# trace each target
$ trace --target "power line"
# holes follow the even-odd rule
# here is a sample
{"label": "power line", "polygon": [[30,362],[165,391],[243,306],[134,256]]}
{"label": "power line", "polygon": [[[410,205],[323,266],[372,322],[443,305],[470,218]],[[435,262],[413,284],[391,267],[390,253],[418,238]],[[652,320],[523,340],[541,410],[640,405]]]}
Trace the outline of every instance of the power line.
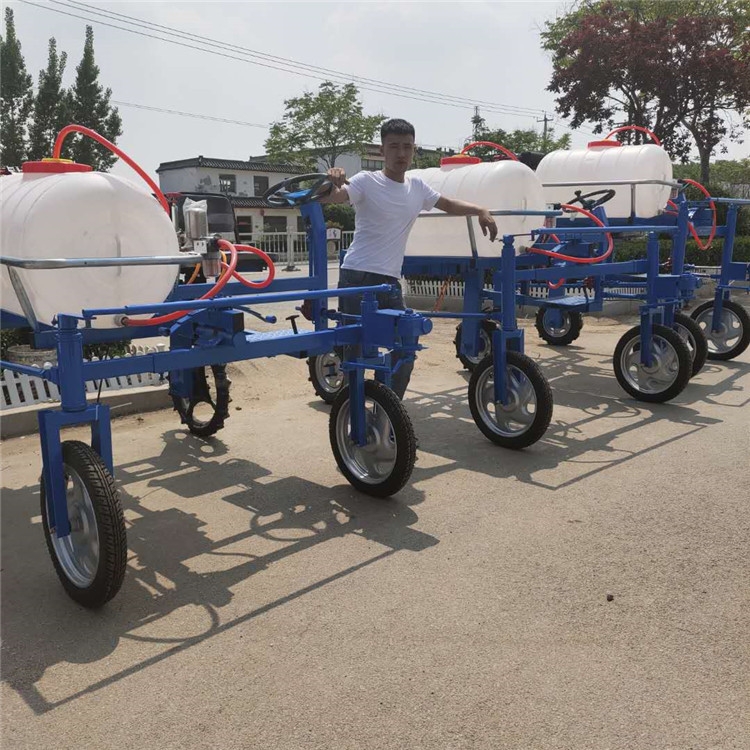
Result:
{"label": "power line", "polygon": [[128,102],[112,100],[112,103],[116,105],[169,114],[230,124],[266,129],[270,126],[266,124],[260,124],[237,120],[224,118],[202,114],[192,113],[150,106]]}
{"label": "power line", "polygon": [[[27,0],[20,0],[22,3],[60,14],[116,29],[147,38],[150,38],[184,48],[205,52],[216,56],[248,63],[305,77],[310,77],[320,80],[329,80],[331,76],[322,76],[307,70],[301,71],[291,68],[287,65],[278,65],[238,56],[203,46],[197,46],[173,39],[167,38],[125,27],[85,15],[81,15]],[[468,108],[469,104],[449,99],[439,94],[434,95],[428,93],[424,95],[400,93],[393,84],[360,84],[360,88],[367,90],[417,101],[455,107],[463,109]],[[504,105],[489,105],[485,108],[497,113],[511,116],[524,117],[534,117],[531,115],[499,109]],[[80,10],[75,5],[64,6]],[[337,74],[343,77],[347,74]],[[347,82],[352,77],[346,77]],[[104,13],[97,11],[100,15]]]}

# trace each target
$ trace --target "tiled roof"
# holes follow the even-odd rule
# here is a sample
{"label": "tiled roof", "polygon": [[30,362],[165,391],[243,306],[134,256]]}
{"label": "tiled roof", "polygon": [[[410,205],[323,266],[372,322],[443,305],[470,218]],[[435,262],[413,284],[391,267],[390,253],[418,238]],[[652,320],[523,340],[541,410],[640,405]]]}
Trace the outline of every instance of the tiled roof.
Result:
{"label": "tiled roof", "polygon": [[291,174],[304,174],[307,170],[298,165],[288,164],[282,164],[258,161],[247,161],[219,159],[201,156],[193,158],[160,163],[156,173],[172,170],[194,167],[201,167],[243,171],[273,172]]}
{"label": "tiled roof", "polygon": [[228,197],[232,205],[236,208],[296,208],[294,207],[284,207],[272,206],[270,205],[260,197],[237,197],[229,195]]}

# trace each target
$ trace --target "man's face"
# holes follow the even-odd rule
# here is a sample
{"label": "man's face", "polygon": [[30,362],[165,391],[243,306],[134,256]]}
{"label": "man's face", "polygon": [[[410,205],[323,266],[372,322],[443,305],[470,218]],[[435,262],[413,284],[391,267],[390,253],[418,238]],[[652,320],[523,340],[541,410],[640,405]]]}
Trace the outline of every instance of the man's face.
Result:
{"label": "man's face", "polygon": [[414,157],[415,147],[414,137],[411,135],[402,135],[388,134],[382,142],[381,149],[384,159],[385,167],[393,172],[402,173],[409,169],[412,163]]}

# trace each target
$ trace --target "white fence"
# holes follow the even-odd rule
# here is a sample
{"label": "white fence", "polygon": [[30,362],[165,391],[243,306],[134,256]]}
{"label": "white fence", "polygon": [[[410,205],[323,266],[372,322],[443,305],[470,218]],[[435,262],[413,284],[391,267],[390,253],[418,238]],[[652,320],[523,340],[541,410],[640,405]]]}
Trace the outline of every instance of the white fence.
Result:
{"label": "white fence", "polygon": [[[2,369],[0,373],[0,411],[42,403],[53,403],[61,401],[59,391],[55,384],[41,378]],[[103,379],[101,385],[101,392],[121,390],[150,386],[158,386],[165,383],[165,374],[151,373],[136,374]],[[165,350],[165,346],[161,344],[156,347],[131,347],[131,352],[125,357],[147,354]],[[98,393],[100,381],[90,381],[85,384],[87,393]],[[51,367],[48,362],[44,367]],[[98,361],[97,357],[91,361]]]}
{"label": "white fence", "polygon": [[[297,263],[307,263],[309,255],[307,236],[305,232],[284,233],[278,232],[274,233],[252,234],[239,235],[242,243],[252,245],[261,249],[270,254],[277,264],[293,265]],[[334,245],[329,244],[328,257],[332,260],[338,260],[338,250],[348,248],[352,241],[354,232],[342,232],[341,242]]]}

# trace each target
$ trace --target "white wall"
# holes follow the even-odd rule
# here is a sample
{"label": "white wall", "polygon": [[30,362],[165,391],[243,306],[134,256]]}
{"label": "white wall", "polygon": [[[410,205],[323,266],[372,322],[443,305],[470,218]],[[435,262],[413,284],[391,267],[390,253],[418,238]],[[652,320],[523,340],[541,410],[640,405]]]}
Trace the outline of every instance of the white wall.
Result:
{"label": "white wall", "polygon": [[236,179],[236,191],[234,195],[248,197],[263,197],[254,195],[254,176],[268,176],[269,187],[293,175],[285,173],[254,171],[242,171],[227,169],[218,169],[202,167],[188,167],[179,169],[169,170],[159,173],[159,182],[162,192],[221,192],[219,182],[219,175],[234,175]]}

